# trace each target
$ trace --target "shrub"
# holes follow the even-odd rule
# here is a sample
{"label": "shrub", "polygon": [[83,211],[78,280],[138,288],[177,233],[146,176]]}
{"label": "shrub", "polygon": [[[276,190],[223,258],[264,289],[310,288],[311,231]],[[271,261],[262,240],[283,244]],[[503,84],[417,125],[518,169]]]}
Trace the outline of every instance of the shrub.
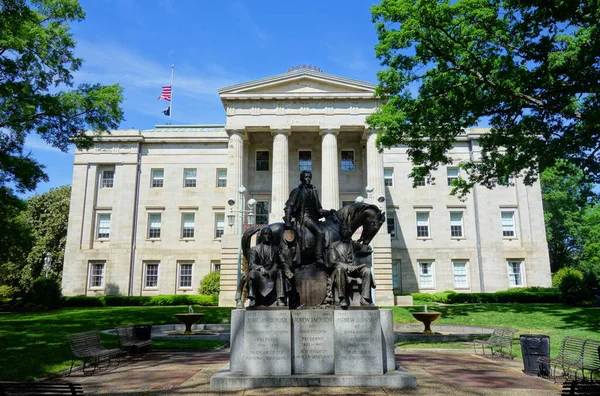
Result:
{"label": "shrub", "polygon": [[55,279],[39,277],[33,282],[31,287],[25,296],[25,303],[33,304],[34,307],[38,305],[44,305],[49,309],[56,309],[60,307],[62,303],[61,298],[61,287],[59,282]]}
{"label": "shrub", "polygon": [[587,289],[582,272],[574,268],[566,267],[559,270],[553,277],[553,286],[559,290],[565,302],[569,304],[575,304],[580,305],[585,302],[593,299],[590,292]]}
{"label": "shrub", "polygon": [[75,296],[63,298],[64,306],[71,307],[93,307],[116,306],[164,306],[187,305],[214,306],[218,305],[218,295],[169,295],[147,296],[119,296],[111,295],[109,296],[92,297],[86,296]]}
{"label": "shrub", "polygon": [[453,291],[448,291],[432,294],[420,293],[411,294],[415,300],[454,304],[465,303],[555,303],[561,301],[560,296],[557,290],[549,288],[534,287],[532,288],[517,288],[491,293],[457,293]]}
{"label": "shrub", "polygon": [[199,292],[202,295],[215,295],[219,293],[220,289],[220,272],[216,271],[211,272],[207,275],[200,281],[200,285]]}
{"label": "shrub", "polygon": [[104,299],[104,297],[75,296],[71,296],[69,297],[63,297],[63,306],[68,307],[102,307],[106,306]]}
{"label": "shrub", "polygon": [[4,299],[4,298],[8,299],[12,299],[14,295],[18,290],[14,287],[7,285],[1,285],[0,288],[0,298]]}

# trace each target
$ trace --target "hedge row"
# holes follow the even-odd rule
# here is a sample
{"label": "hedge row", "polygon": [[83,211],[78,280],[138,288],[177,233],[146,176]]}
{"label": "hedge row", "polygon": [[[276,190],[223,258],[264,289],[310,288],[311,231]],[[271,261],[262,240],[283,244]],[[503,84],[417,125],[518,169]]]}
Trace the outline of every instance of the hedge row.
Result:
{"label": "hedge row", "polygon": [[187,305],[218,306],[218,295],[169,295],[147,296],[118,296],[110,295],[108,296],[91,297],[89,296],[79,296],[63,297],[62,301],[64,307],[94,307],[117,306],[166,306]]}
{"label": "hedge row", "polygon": [[533,287],[531,288],[518,288],[492,293],[457,293],[453,291],[447,291],[433,294],[425,293],[415,293],[411,294],[414,300],[452,304],[463,303],[557,303],[561,302],[561,295],[556,289],[548,288]]}

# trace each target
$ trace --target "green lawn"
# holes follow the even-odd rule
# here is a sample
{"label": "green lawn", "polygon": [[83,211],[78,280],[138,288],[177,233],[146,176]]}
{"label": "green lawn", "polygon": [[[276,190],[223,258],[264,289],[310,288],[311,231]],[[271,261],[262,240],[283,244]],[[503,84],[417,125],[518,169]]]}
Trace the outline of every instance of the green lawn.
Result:
{"label": "green lawn", "polygon": [[[175,323],[173,314],[187,311],[187,307],[153,307],[70,308],[44,313],[20,314],[0,314],[0,380],[31,380],[67,369],[70,365],[70,349],[65,335],[90,330],[103,330],[129,324],[160,324]],[[600,308],[579,308],[556,304],[469,304],[449,306],[436,306],[428,304],[431,310],[440,311],[443,316],[435,323],[446,324],[511,327],[519,329],[520,333],[545,334],[551,337],[552,355],[557,354],[560,340],[566,335],[588,338],[600,339]],[[215,348],[223,343],[194,340],[168,340],[158,340],[154,343],[156,348],[201,350]],[[229,323],[231,308],[196,307],[195,311],[205,313],[204,323]],[[407,323],[419,323],[411,316],[410,311],[422,311],[422,307],[393,307],[394,322]],[[440,348],[448,344],[401,343],[401,346],[435,347]],[[109,347],[117,345],[116,337],[103,335],[102,340]],[[515,351],[520,352],[517,339],[515,339]]]}

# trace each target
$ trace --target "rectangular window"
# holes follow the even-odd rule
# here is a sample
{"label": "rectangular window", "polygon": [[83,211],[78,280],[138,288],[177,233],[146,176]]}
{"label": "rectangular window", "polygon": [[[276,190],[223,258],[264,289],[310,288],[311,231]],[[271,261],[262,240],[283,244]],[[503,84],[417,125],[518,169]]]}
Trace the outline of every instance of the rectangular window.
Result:
{"label": "rectangular window", "polygon": [[[417,187],[422,187],[427,185],[428,184],[426,178],[424,177],[419,176],[415,176],[414,181],[414,185]],[[415,167],[418,168],[420,167]]]}
{"label": "rectangular window", "polygon": [[350,171],[355,170],[355,166],[354,151],[350,150],[342,150],[341,153],[341,170],[344,171]]}
{"label": "rectangular window", "polygon": [[211,272],[220,272],[221,270],[221,265],[220,261],[211,261]]}
{"label": "rectangular window", "polygon": [[225,223],[225,215],[222,211],[221,213],[217,212],[215,214],[215,239],[220,239],[224,233]]}
{"label": "rectangular window", "polygon": [[454,286],[456,288],[468,288],[468,281],[467,262],[461,261],[453,262]]}
{"label": "rectangular window", "polygon": [[449,168],[451,167],[447,168],[447,182],[448,186],[452,186],[454,180],[457,180],[459,177],[459,169],[457,168]]}
{"label": "rectangular window", "polygon": [[512,260],[508,260],[508,266],[509,282],[511,287],[519,287],[523,286],[523,274],[522,261]]}
{"label": "rectangular window", "polygon": [[101,184],[101,188],[113,188],[114,184],[114,177],[115,171],[113,170],[103,170],[102,173]]}
{"label": "rectangular window", "polygon": [[255,223],[258,224],[268,224],[269,222],[269,202],[267,201],[257,201],[255,209],[256,218],[255,219]]}
{"label": "rectangular window", "polygon": [[184,187],[188,188],[189,187],[196,187],[197,183],[197,169],[184,169]]}
{"label": "rectangular window", "polygon": [[299,171],[312,171],[312,157],[311,159],[312,154],[311,151],[299,151]]}
{"label": "rectangular window", "polygon": [[227,187],[227,169],[217,169],[217,186],[218,188],[222,188]]}
{"label": "rectangular window", "polygon": [[393,263],[392,266],[393,287],[393,289],[398,289],[399,287],[399,270],[400,264],[398,263]]}
{"label": "rectangular window", "polygon": [[384,168],[384,186],[392,187],[394,185],[393,180],[393,173],[394,169],[392,168]]}
{"label": "rectangular window", "polygon": [[433,262],[419,262],[419,284],[420,288],[425,289],[431,289],[434,287],[433,276]]}
{"label": "rectangular window", "polygon": [[269,171],[269,161],[270,163],[269,156],[269,151],[256,151],[256,171]]}
{"label": "rectangular window", "polygon": [[98,214],[97,221],[97,239],[109,239],[110,235],[111,223],[111,214]]}
{"label": "rectangular window", "polygon": [[450,216],[451,236],[453,238],[462,238],[463,236],[463,213],[461,212],[450,212]]}
{"label": "rectangular window", "polygon": [[417,230],[417,237],[420,238],[427,238],[430,236],[429,229],[429,212],[417,212],[416,214]]}
{"label": "rectangular window", "polygon": [[89,288],[102,288],[104,284],[104,274],[105,262],[91,262],[90,265],[90,269]]}
{"label": "rectangular window", "polygon": [[388,209],[386,213],[387,231],[390,235],[393,238],[397,236],[396,233],[395,211],[394,209],[393,209]]}
{"label": "rectangular window", "polygon": [[159,213],[151,213],[153,214],[149,214],[148,227],[148,238],[151,239],[159,239],[161,235],[161,214]]}
{"label": "rectangular window", "polygon": [[179,278],[178,285],[180,289],[188,288],[192,288],[192,279],[193,263],[179,263]]}
{"label": "rectangular window", "polygon": [[501,211],[502,229],[503,237],[514,237],[515,235],[514,211],[503,211],[502,213]]}
{"label": "rectangular window", "polygon": [[183,213],[182,216],[182,237],[183,239],[190,238],[194,238],[195,230],[195,214],[193,213]]}
{"label": "rectangular window", "polygon": [[145,274],[145,288],[157,288],[158,284],[158,263],[146,263],[145,268],[146,269]]}
{"label": "rectangular window", "polygon": [[152,169],[151,172],[151,179],[152,177],[151,183],[151,187],[156,188],[162,188],[164,183],[164,169]]}

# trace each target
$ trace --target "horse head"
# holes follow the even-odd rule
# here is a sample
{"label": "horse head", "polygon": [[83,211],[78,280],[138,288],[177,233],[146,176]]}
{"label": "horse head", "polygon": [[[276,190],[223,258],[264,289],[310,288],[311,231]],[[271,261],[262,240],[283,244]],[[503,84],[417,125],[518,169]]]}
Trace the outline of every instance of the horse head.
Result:
{"label": "horse head", "polygon": [[373,238],[377,233],[385,221],[385,214],[375,205],[364,203],[353,203],[343,207],[335,213],[337,223],[348,222],[350,225],[353,233],[360,227],[362,226],[362,232],[358,241],[366,245],[370,243]]}

